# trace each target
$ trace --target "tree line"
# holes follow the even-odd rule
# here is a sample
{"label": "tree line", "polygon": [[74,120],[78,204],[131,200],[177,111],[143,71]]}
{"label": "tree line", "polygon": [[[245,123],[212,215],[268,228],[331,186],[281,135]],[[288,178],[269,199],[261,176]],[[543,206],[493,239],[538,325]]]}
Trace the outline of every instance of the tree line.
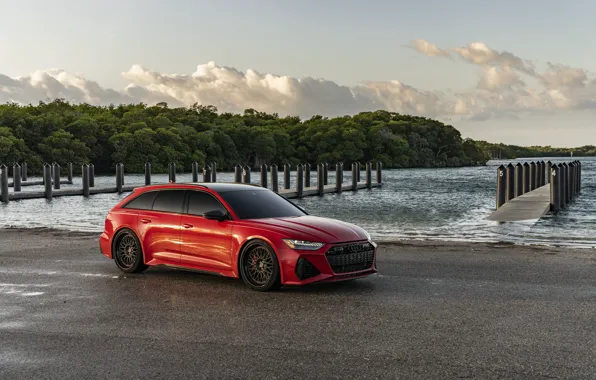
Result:
{"label": "tree line", "polygon": [[468,139],[463,139],[459,131],[436,120],[384,111],[363,112],[356,115],[330,118],[316,116],[303,120],[294,116],[282,117],[247,108],[242,114],[219,113],[215,107],[196,104],[190,107],[170,108],[164,103],[151,106],[140,104],[97,106],[86,104],[74,104],[58,99],[51,102],[41,102],[37,105],[20,105],[12,103],[0,105],[0,162],[9,166],[16,162],[28,162],[29,172],[40,173],[44,162],[73,163],[76,171],[82,164],[93,163],[96,173],[113,173],[116,163],[123,162],[127,172],[142,172],[146,161],[151,162],[153,172],[166,172],[169,163],[174,162],[179,169],[188,172],[195,161],[202,167],[205,162],[217,161],[219,170],[231,170],[237,164],[258,167],[262,164],[311,163],[327,162],[331,165],[341,161],[348,168],[352,162],[382,161],[384,168],[453,167],[483,165],[491,158],[491,146]]}
{"label": "tree line", "polygon": [[0,104],[0,163],[27,162],[30,171],[40,171],[44,162],[73,163],[76,169],[85,163],[93,163],[97,173],[112,173],[116,164],[122,162],[128,172],[143,172],[145,162],[150,161],[155,172],[165,172],[169,163],[173,161],[180,170],[190,171],[194,160],[203,166],[205,162],[215,161],[222,170],[230,170],[237,164],[259,167],[262,163],[290,164],[327,162],[332,165],[341,161],[348,167],[353,162],[381,161],[386,168],[431,167],[453,167],[485,164],[489,157],[471,139],[462,139],[461,134],[452,126],[428,118],[404,115],[385,111],[365,112],[352,116],[329,118],[317,116],[304,120],[294,116],[281,117],[251,109],[245,110],[243,114],[219,113],[215,107],[196,104],[187,108],[169,108],[164,102],[153,106],[142,104],[99,106],[85,104],[71,104],[60,99],[47,103],[41,102],[37,105]]}

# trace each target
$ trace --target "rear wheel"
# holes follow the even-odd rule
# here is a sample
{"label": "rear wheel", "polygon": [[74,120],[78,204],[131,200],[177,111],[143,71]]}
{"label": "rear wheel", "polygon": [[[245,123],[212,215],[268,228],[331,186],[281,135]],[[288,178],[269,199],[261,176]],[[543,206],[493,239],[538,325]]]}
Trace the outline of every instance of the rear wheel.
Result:
{"label": "rear wheel", "polygon": [[251,289],[259,291],[266,291],[279,289],[281,286],[281,280],[279,264],[275,253],[271,247],[263,241],[258,240],[248,244],[243,251],[240,262],[240,270],[242,279]]}
{"label": "rear wheel", "polygon": [[149,267],[143,263],[143,255],[140,242],[136,235],[131,230],[122,230],[117,236],[115,240],[114,253],[113,255],[115,263],[120,270],[126,273],[139,273],[147,269]]}

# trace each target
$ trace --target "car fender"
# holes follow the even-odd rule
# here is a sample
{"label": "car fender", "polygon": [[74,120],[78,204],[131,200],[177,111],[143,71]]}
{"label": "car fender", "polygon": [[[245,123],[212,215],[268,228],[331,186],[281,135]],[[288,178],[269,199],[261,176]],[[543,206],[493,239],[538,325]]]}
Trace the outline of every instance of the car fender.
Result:
{"label": "car fender", "polygon": [[243,241],[239,242],[238,247],[239,247],[236,251],[235,257],[234,259],[236,263],[236,268],[234,269],[238,272],[238,277],[240,277],[240,257],[242,252],[246,245],[252,241],[256,240],[260,240],[268,244],[274,252],[276,256],[278,263],[280,267],[280,278],[283,284],[284,280],[284,274],[282,269],[281,271],[281,261],[280,256],[275,244],[269,239],[261,235],[251,235],[246,237]]}

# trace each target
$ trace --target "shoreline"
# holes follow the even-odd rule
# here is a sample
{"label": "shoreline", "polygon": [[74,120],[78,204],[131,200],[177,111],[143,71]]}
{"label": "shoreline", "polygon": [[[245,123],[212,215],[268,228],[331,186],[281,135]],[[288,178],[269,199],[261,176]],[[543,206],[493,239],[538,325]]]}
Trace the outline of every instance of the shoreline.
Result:
{"label": "shoreline", "polygon": [[[484,250],[498,250],[502,249],[539,252],[543,252],[553,254],[560,252],[585,252],[595,248],[594,247],[582,246],[572,246],[557,244],[529,243],[519,243],[503,241],[469,241],[447,240],[423,238],[411,239],[407,239],[384,240],[375,241],[380,248],[394,249],[399,247],[436,249],[443,248],[459,249],[466,248]],[[88,238],[90,239],[99,238],[101,232],[79,231],[46,227],[33,227],[29,228],[21,227],[0,227],[0,239],[3,233],[16,234],[31,237],[49,237],[47,236],[60,237]]]}

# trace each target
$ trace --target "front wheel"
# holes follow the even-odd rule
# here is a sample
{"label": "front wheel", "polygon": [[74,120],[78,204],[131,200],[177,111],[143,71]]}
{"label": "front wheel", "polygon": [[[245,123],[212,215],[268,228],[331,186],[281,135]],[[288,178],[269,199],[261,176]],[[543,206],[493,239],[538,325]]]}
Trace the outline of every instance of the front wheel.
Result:
{"label": "front wheel", "polygon": [[281,286],[281,280],[279,264],[275,253],[269,245],[261,241],[250,242],[243,251],[240,262],[240,270],[242,279],[251,289],[259,291],[266,291],[279,289]]}
{"label": "front wheel", "polygon": [[132,231],[124,230],[117,235],[114,250],[114,260],[118,268],[125,273],[139,273],[147,269],[148,266],[144,264],[143,255],[140,242],[135,234]]}

